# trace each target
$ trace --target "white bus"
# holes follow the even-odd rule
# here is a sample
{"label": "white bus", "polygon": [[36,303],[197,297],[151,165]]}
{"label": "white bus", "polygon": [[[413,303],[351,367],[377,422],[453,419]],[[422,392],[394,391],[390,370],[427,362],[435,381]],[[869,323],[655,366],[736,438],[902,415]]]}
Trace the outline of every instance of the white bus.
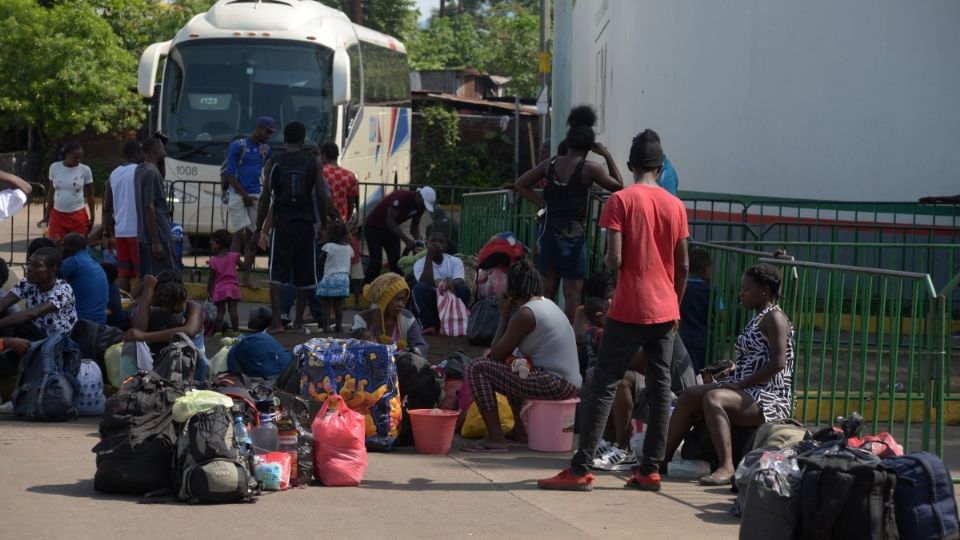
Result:
{"label": "white bus", "polygon": [[[151,132],[161,130],[169,139],[166,145],[166,178],[173,194],[174,218],[194,240],[224,226],[220,200],[220,170],[229,142],[250,133],[258,116],[269,115],[277,121],[278,131],[270,141],[276,151],[282,144],[282,127],[295,120],[307,125],[307,139],[318,144],[334,140],[341,148],[341,165],[355,172],[361,182],[389,185],[409,184],[411,124],[409,72],[404,44],[391,37],[354,24],[342,13],[312,0],[219,0],[208,12],[195,16],[171,40],[150,45],[140,59],[137,91],[151,102]],[[362,206],[382,197],[382,190],[361,190]]]}

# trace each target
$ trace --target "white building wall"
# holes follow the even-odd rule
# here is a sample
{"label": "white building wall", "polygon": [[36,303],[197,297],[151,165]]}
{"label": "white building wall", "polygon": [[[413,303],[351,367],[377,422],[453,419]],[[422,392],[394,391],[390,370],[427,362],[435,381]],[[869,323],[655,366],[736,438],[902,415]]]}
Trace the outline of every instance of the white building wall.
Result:
{"label": "white building wall", "polygon": [[960,1],[944,0],[576,0],[574,10],[572,104],[589,103],[598,107],[600,136],[624,167],[632,135],[649,126],[660,133],[667,154],[679,172],[680,190],[779,197],[854,200],[911,200],[926,194],[960,194]]}

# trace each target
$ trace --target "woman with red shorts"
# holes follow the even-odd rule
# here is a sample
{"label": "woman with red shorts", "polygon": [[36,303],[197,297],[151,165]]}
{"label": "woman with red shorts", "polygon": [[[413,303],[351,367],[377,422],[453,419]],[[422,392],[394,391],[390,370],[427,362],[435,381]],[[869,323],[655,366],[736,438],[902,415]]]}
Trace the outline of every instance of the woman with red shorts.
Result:
{"label": "woman with red shorts", "polygon": [[[83,151],[79,143],[72,141],[63,146],[64,159],[52,164],[49,170],[50,188],[47,193],[43,220],[38,223],[39,227],[49,226],[48,237],[58,242],[67,234],[75,232],[85,236],[92,230],[95,207],[92,172],[89,167],[81,163]],[[88,204],[89,214],[84,207],[84,201]]]}

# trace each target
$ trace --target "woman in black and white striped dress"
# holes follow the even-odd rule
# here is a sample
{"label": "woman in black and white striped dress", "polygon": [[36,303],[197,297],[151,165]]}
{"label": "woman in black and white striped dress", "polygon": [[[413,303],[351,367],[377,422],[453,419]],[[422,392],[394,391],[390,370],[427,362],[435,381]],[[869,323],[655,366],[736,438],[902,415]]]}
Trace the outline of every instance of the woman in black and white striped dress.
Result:
{"label": "woman in black and white striped dress", "polygon": [[681,395],[669,425],[666,453],[668,459],[673,456],[684,436],[699,417],[704,418],[719,460],[718,469],[700,479],[702,485],[725,485],[731,483],[735,472],[731,448],[731,425],[748,427],[790,417],[792,413],[791,384],[794,360],[792,325],[777,303],[779,298],[782,279],[779,270],[771,264],[761,263],[748,269],[741,278],[740,303],[744,308],[759,311],[738,336],[735,349],[737,362],[730,372],[719,375],[715,380],[705,380],[706,384],[686,389]]}

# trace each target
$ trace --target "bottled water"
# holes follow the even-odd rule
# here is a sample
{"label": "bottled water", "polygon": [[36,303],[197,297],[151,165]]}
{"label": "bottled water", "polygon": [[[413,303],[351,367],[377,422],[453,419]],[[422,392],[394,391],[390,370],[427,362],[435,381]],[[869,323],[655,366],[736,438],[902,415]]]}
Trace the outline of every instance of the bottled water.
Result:
{"label": "bottled water", "polygon": [[234,437],[241,456],[245,456],[250,452],[251,444],[251,440],[247,432],[242,416],[238,415],[235,418]]}
{"label": "bottled water", "polygon": [[279,451],[279,435],[274,414],[270,413],[260,413],[260,424],[252,429],[252,437],[253,449],[256,454],[262,454]]}

